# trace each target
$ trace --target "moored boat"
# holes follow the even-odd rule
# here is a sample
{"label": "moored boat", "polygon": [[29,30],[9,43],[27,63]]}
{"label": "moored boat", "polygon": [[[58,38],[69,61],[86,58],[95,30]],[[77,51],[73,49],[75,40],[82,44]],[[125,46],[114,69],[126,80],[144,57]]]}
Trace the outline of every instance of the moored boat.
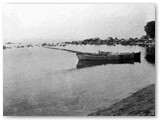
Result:
{"label": "moored boat", "polygon": [[104,61],[108,60],[106,61],[119,60],[132,60],[132,59],[134,60],[136,58],[140,58],[140,56],[141,52],[134,53],[134,52],[118,53],[107,52],[91,53],[87,53],[77,52],[76,54],[79,60],[84,60],[91,61],[89,60],[94,61]]}

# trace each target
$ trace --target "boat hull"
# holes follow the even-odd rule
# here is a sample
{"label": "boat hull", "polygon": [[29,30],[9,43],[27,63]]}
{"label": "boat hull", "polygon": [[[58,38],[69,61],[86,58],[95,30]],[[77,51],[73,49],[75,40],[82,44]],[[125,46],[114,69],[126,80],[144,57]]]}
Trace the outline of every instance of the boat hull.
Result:
{"label": "boat hull", "polygon": [[110,53],[106,55],[93,54],[87,53],[76,53],[77,56],[79,60],[95,61],[105,61],[120,60],[130,60],[134,59],[135,54],[136,54],[136,57],[139,56],[139,53],[127,53],[115,54]]}

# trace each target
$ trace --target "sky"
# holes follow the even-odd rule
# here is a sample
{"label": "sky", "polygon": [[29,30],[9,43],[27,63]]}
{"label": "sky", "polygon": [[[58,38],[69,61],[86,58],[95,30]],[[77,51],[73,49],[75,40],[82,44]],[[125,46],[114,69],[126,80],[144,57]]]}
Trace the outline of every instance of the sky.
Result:
{"label": "sky", "polygon": [[87,38],[91,38],[98,37],[102,39],[105,39],[109,37],[113,37],[124,38],[126,39],[131,37],[135,38],[135,37],[139,38],[143,35],[145,35],[144,27],[148,21],[155,20],[155,4],[3,4],[2,22],[3,40],[5,42],[46,42],[63,41],[82,40]]}

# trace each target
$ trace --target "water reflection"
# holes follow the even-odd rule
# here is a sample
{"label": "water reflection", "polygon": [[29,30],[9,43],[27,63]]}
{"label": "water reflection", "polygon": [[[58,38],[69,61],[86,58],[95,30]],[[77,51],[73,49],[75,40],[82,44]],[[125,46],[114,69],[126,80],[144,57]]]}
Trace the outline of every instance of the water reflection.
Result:
{"label": "water reflection", "polygon": [[145,57],[146,61],[152,64],[155,64],[155,46],[150,46],[152,47],[147,47],[146,50],[146,56]]}
{"label": "water reflection", "polygon": [[134,54],[134,62],[138,62],[141,63],[141,52]]}
{"label": "water reflection", "polygon": [[79,60],[77,66],[77,68],[82,68],[96,66],[101,65],[114,64],[134,64],[134,60],[127,60],[123,61],[125,60],[121,61],[118,60],[114,61],[116,60],[112,61],[83,61]]}

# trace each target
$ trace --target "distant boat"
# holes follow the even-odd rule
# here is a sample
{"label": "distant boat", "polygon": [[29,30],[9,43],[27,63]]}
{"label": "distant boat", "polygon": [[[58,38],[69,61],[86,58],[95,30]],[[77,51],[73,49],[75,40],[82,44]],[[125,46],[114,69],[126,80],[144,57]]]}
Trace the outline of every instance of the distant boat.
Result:
{"label": "distant boat", "polygon": [[77,52],[76,54],[78,58],[78,59],[82,61],[82,60],[93,61],[111,61],[115,60],[119,61],[128,60],[132,60],[140,58],[141,52],[134,53],[134,52],[119,53],[105,52],[100,51],[99,53],[89,53]]}

